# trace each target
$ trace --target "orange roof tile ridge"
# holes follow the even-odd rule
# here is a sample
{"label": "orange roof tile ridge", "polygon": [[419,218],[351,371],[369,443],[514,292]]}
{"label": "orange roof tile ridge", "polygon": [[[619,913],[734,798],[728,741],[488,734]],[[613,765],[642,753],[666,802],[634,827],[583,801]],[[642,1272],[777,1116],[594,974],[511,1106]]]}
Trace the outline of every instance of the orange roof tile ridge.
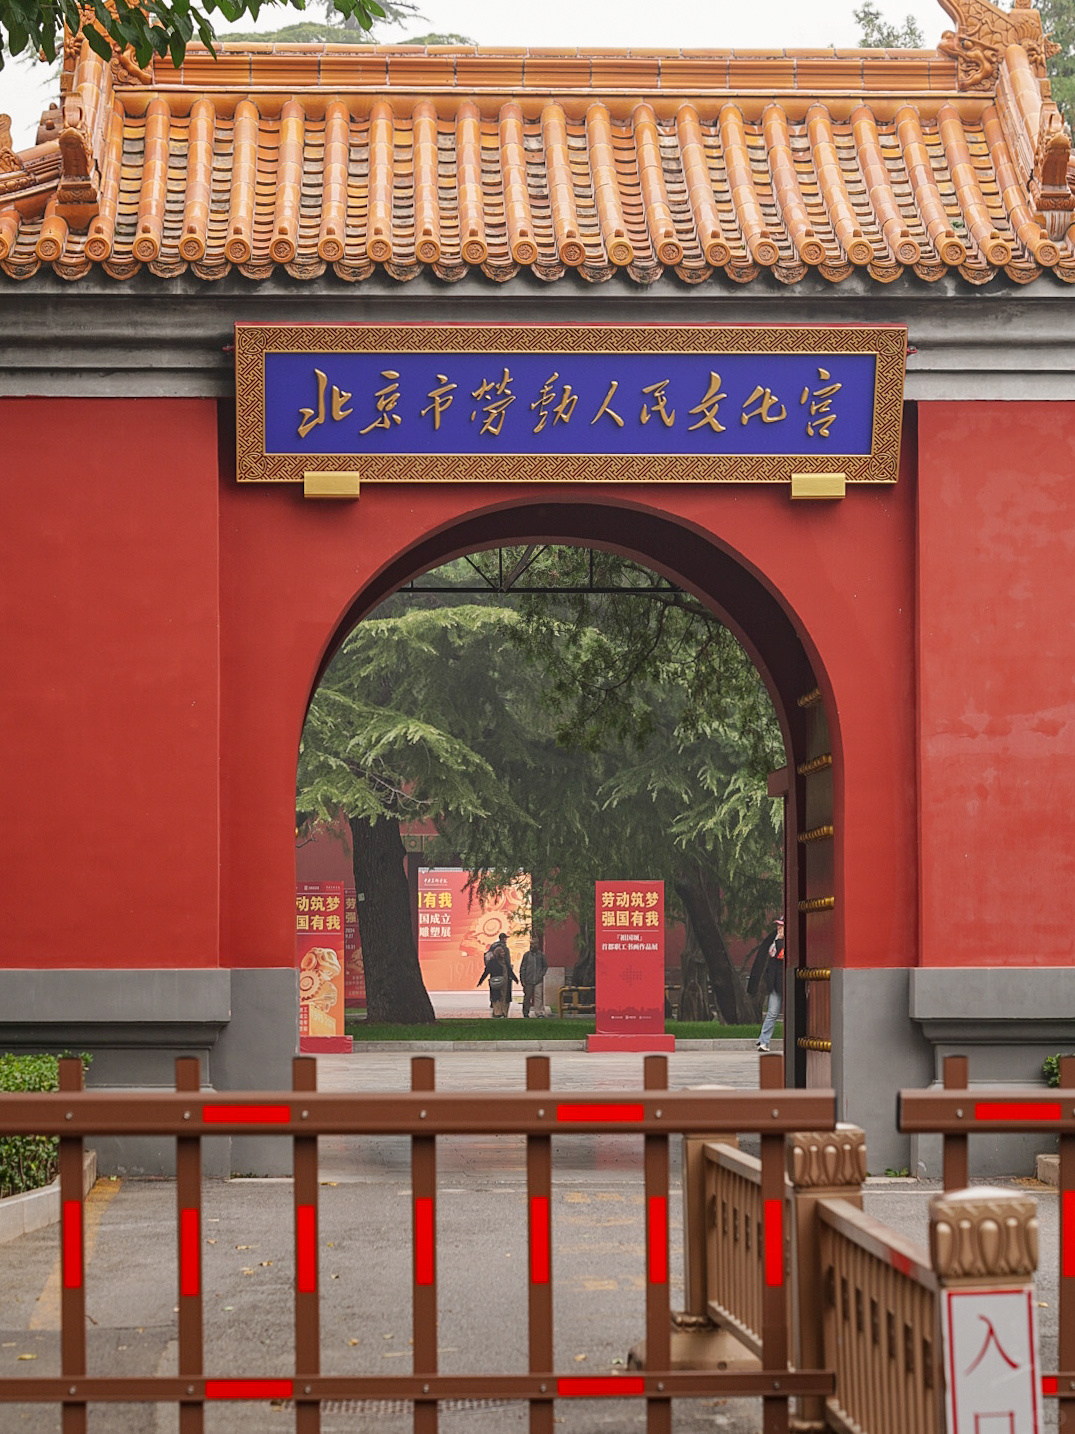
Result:
{"label": "orange roof tile ridge", "polygon": [[634,283],[702,282],[716,271],[743,285],[763,271],[791,286],[813,270],[835,284],[856,271],[875,283],[888,283],[908,269],[930,283],[955,268],[969,283],[985,283],[1002,267],[1011,281],[1026,284],[1046,270],[1075,283],[1075,203],[1066,178],[1071,137],[1024,47],[1012,43],[1000,58],[993,89],[955,94],[955,62],[932,52],[792,52],[492,51],[505,65],[495,74],[478,75],[473,47],[316,47],[312,56],[243,51],[215,86],[203,51],[165,84],[129,86],[114,66],[80,49],[55,118],[61,134],[19,157],[14,196],[0,179],[0,269],[23,279],[45,264],[72,280],[98,266],[118,280],[146,267],[157,277],[221,278],[232,266],[255,282],[282,268],[297,279],[315,279],[329,263],[346,282],[366,281],[381,265],[387,278],[405,282],[425,272],[452,283],[479,266],[490,280],[509,281],[522,266],[547,283],[571,269],[596,284],[621,271]]}
{"label": "orange roof tile ridge", "polygon": [[1007,144],[996,105],[990,105],[983,116],[983,129],[1002,199],[1013,229],[1020,241],[1040,265],[1051,269],[1060,259],[1060,248],[1050,238],[1027,203],[1026,188],[1021,184]]}
{"label": "orange roof tile ridge", "polygon": [[635,261],[635,250],[627,232],[628,227],[618,175],[610,114],[605,104],[596,102],[587,108],[585,123],[588,154],[594,189],[594,197],[605,253],[613,265],[623,269]]}
{"label": "orange roof tile ridge", "polygon": [[997,267],[1005,267],[1012,259],[1012,248],[996,229],[986,201],[979,184],[959,112],[952,104],[942,106],[939,116],[939,130],[949,170],[966,227],[985,263]]}
{"label": "orange roof tile ridge", "polygon": [[160,87],[241,90],[285,86],[295,91],[318,88],[384,88],[393,92],[454,89],[545,92],[591,90],[596,94],[629,88],[636,94],[720,90],[780,93],[789,90],[876,92],[897,88],[902,94],[939,88],[955,88],[956,65],[936,50],[860,48],[856,49],[710,48],[705,49],[573,48],[482,46],[343,45],[326,42],[283,44],[246,41],[231,46],[225,40],[218,46],[216,60],[202,44],[192,41],[178,70],[165,58],[154,61],[154,78]]}

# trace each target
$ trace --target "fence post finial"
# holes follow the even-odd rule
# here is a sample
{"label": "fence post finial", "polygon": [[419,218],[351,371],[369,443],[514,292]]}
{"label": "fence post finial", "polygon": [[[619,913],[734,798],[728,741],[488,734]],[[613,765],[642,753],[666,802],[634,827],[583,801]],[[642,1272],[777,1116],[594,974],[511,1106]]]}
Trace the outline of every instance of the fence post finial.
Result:
{"label": "fence post finial", "polygon": [[1038,1234],[1037,1201],[1031,1196],[1000,1188],[974,1187],[933,1197],[930,1204],[930,1250],[933,1267],[941,1283],[948,1288],[987,1281],[991,1284],[1025,1284],[1033,1279],[1038,1260]]}

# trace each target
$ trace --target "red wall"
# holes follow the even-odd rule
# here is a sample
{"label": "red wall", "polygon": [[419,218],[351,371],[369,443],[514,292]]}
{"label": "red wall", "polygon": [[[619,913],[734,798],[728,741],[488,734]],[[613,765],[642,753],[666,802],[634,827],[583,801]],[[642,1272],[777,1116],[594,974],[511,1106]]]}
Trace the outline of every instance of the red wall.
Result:
{"label": "red wall", "polygon": [[920,486],[918,521],[919,685],[921,828],[921,960],[926,965],[1071,964],[1073,940],[1068,902],[1075,881],[1075,405],[1055,403],[944,403],[920,408]]}
{"label": "red wall", "polygon": [[6,400],[0,401],[0,529],[5,537],[0,592],[4,700],[0,707],[3,779],[2,868],[5,892],[3,958],[5,966],[198,966],[218,962],[218,490],[215,404],[195,401]]}
{"label": "red wall", "polygon": [[10,820],[4,829],[4,874],[18,900],[0,959],[11,965],[187,965],[287,966],[293,962],[294,786],[297,741],[311,686],[340,618],[381,571],[431,532],[443,533],[443,557],[453,552],[452,526],[465,518],[544,502],[533,537],[554,536],[556,504],[597,504],[637,513],[637,555],[644,557],[650,527],[669,518],[732,553],[780,597],[814,662],[833,722],[836,765],[837,960],[857,965],[914,964],[917,935],[914,679],[914,444],[897,488],[860,489],[838,503],[793,503],[779,486],[594,487],[369,486],[356,503],[307,502],[296,485],[236,486],[225,433],[217,460],[217,405],[207,401],[0,401],[6,472],[0,495],[5,532],[21,535],[0,581],[4,590],[9,700],[4,709]]}
{"label": "red wall", "polygon": [[[914,716],[914,465],[895,489],[854,490],[842,503],[792,503],[782,487],[680,487],[655,490],[650,504],[639,489],[557,490],[555,499],[626,505],[639,510],[639,548],[644,550],[647,511],[714,534],[780,592],[794,613],[839,723],[837,868],[845,917],[836,959],[860,966],[914,964],[917,931]],[[444,553],[452,552],[451,525],[468,514],[537,501],[533,487],[370,485],[356,503],[308,503],[297,486],[238,487],[225,476],[222,487],[222,795],[223,831],[222,948],[232,964],[284,964],[290,960],[291,926],[290,890],[294,875],[292,811],[295,753],[303,711],[323,653],[341,616],[383,567],[432,530],[445,530]]]}
{"label": "red wall", "polygon": [[734,554],[782,600],[814,662],[835,728],[837,959],[851,965],[1069,963],[1072,954],[1066,900],[1075,872],[1075,564],[1071,561],[1075,413],[1062,404],[922,404],[917,439],[907,434],[905,468],[897,488],[853,490],[842,503],[791,503],[784,488],[553,489],[368,487],[357,503],[307,503],[297,487],[236,487],[224,438],[218,463],[217,405],[206,400],[0,400],[3,648],[4,964],[11,966],[289,965],[293,959],[294,783],[296,742],[311,685],[340,617],[379,573],[432,530],[452,552],[452,524],[472,515],[535,503],[595,502],[638,511],[638,554],[645,555],[648,523],[669,516]]}

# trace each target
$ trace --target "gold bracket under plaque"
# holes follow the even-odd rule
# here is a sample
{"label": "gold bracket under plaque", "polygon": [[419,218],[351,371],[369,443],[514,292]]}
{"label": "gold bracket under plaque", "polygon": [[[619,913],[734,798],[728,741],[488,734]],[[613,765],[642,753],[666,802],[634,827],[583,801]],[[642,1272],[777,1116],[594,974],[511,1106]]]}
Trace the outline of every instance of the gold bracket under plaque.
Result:
{"label": "gold bracket under plaque", "polygon": [[844,473],[796,473],[792,474],[791,499],[844,499],[846,492],[846,477]]}
{"label": "gold bracket under plaque", "polygon": [[360,495],[360,473],[352,470],[305,470],[304,475],[304,496],[308,499],[344,499],[357,500]]}

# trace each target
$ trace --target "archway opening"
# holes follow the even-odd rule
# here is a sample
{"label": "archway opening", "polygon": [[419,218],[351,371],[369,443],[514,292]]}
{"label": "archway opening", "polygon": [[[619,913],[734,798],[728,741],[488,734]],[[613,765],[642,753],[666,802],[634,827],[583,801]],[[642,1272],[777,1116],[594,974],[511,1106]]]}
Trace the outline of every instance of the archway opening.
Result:
{"label": "archway opening", "polygon": [[[594,831],[640,795],[654,807],[654,825],[678,838],[681,858],[693,836],[722,849],[725,872],[713,871],[718,942],[727,945],[721,923],[744,937],[742,888],[752,856],[739,841],[740,866],[727,870],[728,847],[752,825],[728,797],[732,775],[742,799],[749,777],[756,801],[760,753],[768,770],[761,806],[783,796],[786,816],[785,871],[771,892],[773,870],[752,872],[756,926],[788,909],[788,966],[807,965],[804,850],[800,845],[804,774],[819,746],[829,747],[814,671],[794,622],[760,574],[698,532],[634,508],[570,502],[494,508],[426,537],[384,568],[346,610],[326,648],[303,739],[299,807],[303,822],[330,816],[329,803],[343,796],[356,864],[355,892],[386,877],[382,854],[354,848],[355,835],[401,813],[412,856],[460,864],[480,881],[483,895],[502,896],[509,876],[520,869],[535,877],[531,900],[539,931],[556,915],[557,861],[540,837],[553,824],[558,785],[566,824],[580,821],[576,800],[584,792]],[[527,755],[516,711],[508,740],[543,801],[524,801],[517,776],[504,797],[505,739],[492,712],[505,694],[522,709],[542,710],[544,751],[531,721]],[[800,998],[788,1013],[794,1053],[788,1073],[805,1084],[805,1053],[795,1042],[795,1027],[821,1046],[829,1024],[817,983],[788,982]],[[683,682],[655,698],[654,675],[675,666],[659,644],[666,631],[678,657],[703,654],[720,681]],[[704,997],[680,992],[724,1019],[757,1014],[756,992],[722,990],[710,958]],[[751,754],[720,787],[699,753],[730,742]],[[668,764],[655,776],[655,744],[666,759],[672,747],[704,789],[698,802]],[[576,965],[585,976],[587,921],[577,885],[562,879],[575,895]],[[697,939],[701,908],[688,912],[688,885],[681,871],[671,880],[689,937]],[[728,673],[735,700],[743,707],[746,672],[762,700],[747,723],[727,706]],[[564,754],[605,761],[599,780],[572,769]],[[677,783],[682,810],[671,817],[656,807]],[[514,809],[519,819],[516,857],[501,837]],[[373,1008],[384,1013],[384,984],[373,972]],[[646,846],[629,835],[623,849],[637,865]],[[437,667],[462,683],[454,692],[430,674]],[[640,640],[652,645],[627,687]],[[341,778],[343,750],[363,771]],[[764,705],[770,740],[757,740]],[[802,994],[809,988],[814,1010],[809,1024]],[[329,759],[312,761],[319,743],[331,749]],[[636,614],[630,621],[610,620],[615,609]],[[827,1079],[827,1070],[813,1070],[811,1084]],[[422,1020],[418,1005],[397,1008]],[[557,636],[568,644],[558,661]],[[410,768],[397,759],[409,747]]]}

